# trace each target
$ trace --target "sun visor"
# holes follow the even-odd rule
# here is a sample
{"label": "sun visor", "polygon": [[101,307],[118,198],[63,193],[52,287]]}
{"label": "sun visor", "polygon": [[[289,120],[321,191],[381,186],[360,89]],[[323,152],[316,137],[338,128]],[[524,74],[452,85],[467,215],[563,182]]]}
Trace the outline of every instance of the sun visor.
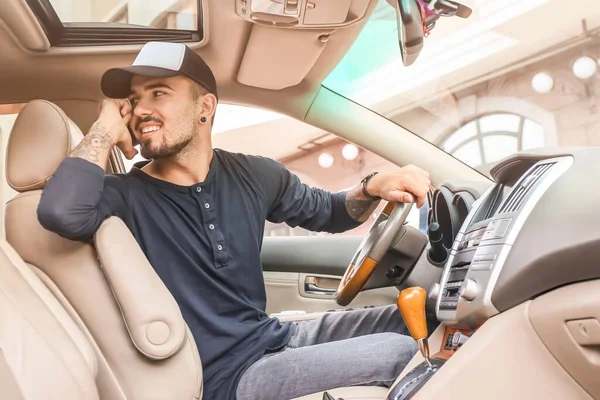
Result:
{"label": "sun visor", "polygon": [[236,12],[240,18],[252,23],[252,29],[237,77],[239,83],[249,86],[273,90],[278,90],[297,85],[304,80],[322,55],[330,40],[335,40],[335,32],[363,22],[370,11],[378,2],[371,0],[275,0],[271,1],[253,0],[236,0]]}
{"label": "sun visor", "polygon": [[278,90],[299,84],[306,76],[315,64],[326,46],[330,35],[334,30],[323,31],[319,30],[304,30],[266,27],[261,25],[254,25],[240,67],[237,78],[238,82],[244,85],[273,90]]}

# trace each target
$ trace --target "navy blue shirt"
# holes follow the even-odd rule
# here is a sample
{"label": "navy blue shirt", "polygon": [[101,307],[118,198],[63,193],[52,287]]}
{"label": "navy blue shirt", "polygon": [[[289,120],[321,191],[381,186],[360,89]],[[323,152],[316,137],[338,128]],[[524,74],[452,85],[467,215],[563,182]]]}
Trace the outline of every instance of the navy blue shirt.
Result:
{"label": "navy blue shirt", "polygon": [[47,229],[73,240],[90,240],[104,219],[115,215],[125,222],[158,275],[175,298],[198,346],[204,373],[204,397],[212,399],[235,399],[235,390],[243,372],[268,351],[279,349],[286,344],[292,333],[291,325],[270,317],[265,313],[266,295],[260,257],[265,221],[286,222],[292,227],[300,226],[313,231],[342,232],[360,225],[346,212],[344,192],[335,194],[305,185],[279,162],[264,157],[236,154],[215,148],[206,181],[190,186],[181,186],[151,177],[139,168],[146,162],[136,164],[128,174],[105,175],[103,169],[81,158],[66,158],[46,185],[38,209],[39,222]]}

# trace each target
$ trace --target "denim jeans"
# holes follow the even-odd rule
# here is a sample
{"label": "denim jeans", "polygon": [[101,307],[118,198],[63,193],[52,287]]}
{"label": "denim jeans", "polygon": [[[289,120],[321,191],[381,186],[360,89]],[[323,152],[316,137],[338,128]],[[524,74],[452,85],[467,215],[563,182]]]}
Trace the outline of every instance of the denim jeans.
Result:
{"label": "denim jeans", "polygon": [[267,354],[248,368],[240,380],[237,390],[237,400],[285,400],[340,387],[359,385],[377,385],[390,387],[409,361],[418,350],[416,344],[410,336],[396,305],[330,313],[316,320],[295,323],[295,332],[285,347],[277,352]]}

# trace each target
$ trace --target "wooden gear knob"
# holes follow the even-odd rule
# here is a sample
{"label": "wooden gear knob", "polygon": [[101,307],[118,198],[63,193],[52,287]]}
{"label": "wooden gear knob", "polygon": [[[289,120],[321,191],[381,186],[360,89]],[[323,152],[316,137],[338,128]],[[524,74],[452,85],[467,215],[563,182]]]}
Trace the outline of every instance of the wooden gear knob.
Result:
{"label": "wooden gear knob", "polygon": [[397,306],[414,340],[426,339],[428,336],[425,310],[426,296],[426,291],[420,287],[412,287],[404,290],[397,296]]}

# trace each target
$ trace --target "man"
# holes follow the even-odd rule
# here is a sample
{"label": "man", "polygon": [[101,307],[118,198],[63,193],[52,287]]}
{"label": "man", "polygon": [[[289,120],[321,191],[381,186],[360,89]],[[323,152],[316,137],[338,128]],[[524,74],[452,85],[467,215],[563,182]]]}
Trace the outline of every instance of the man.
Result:
{"label": "man", "polygon": [[[47,229],[74,240],[89,240],[104,220],[113,214],[124,220],[159,276],[176,299],[198,345],[204,371],[206,399],[284,399],[341,386],[364,384],[390,385],[417,350],[394,306],[332,314],[319,320],[301,324],[283,323],[265,314],[266,297],[260,259],[260,252],[265,221],[282,222],[316,231],[343,232],[364,222],[376,207],[379,197],[391,201],[423,203],[430,183],[427,173],[415,167],[405,167],[392,174],[377,174],[348,192],[334,194],[304,185],[280,163],[264,157],[235,154],[211,147],[211,127],[217,104],[217,90],[214,75],[202,59],[183,44],[153,42],[144,46],[131,67],[106,71],[102,79],[102,90],[111,99],[104,101],[99,117],[83,140],[61,164],[46,186],[38,210],[39,221]],[[138,164],[127,174],[105,175],[105,168],[112,146],[117,145],[129,160],[135,155],[134,142],[139,142],[142,155],[149,160]]]}

